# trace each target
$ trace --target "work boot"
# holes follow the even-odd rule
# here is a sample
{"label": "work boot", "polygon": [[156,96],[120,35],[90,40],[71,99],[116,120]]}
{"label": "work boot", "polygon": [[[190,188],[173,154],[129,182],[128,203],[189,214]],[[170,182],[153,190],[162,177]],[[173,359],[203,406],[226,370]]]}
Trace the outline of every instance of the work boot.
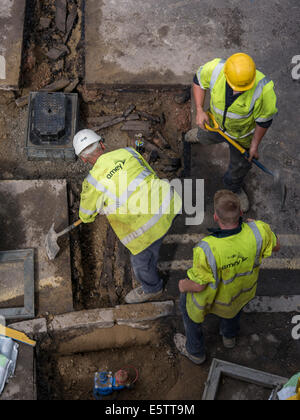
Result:
{"label": "work boot", "polygon": [[236,338],[227,338],[223,336],[223,344],[226,349],[231,349],[235,348],[236,344]]}
{"label": "work boot", "polygon": [[238,193],[236,193],[239,198],[241,205],[241,209],[243,213],[247,213],[249,211],[250,205],[248,197],[244,190],[245,189],[240,189],[242,190]]}
{"label": "work boot", "polygon": [[139,287],[134,289],[129,293],[127,294],[125,298],[125,302],[128,304],[136,304],[141,303],[159,298],[162,294],[163,293],[163,289],[158,292],[154,293],[145,293],[142,287],[142,286]]}
{"label": "work boot", "polygon": [[205,354],[201,357],[196,357],[192,355],[187,351],[186,346],[186,338],[184,335],[180,334],[176,334],[174,337],[174,342],[177,349],[180,353],[181,354],[186,357],[194,363],[198,365],[199,365],[203,364],[206,360],[206,356]]}
{"label": "work boot", "polygon": [[197,128],[192,129],[185,134],[184,138],[185,142],[190,143],[199,143],[199,141],[197,135],[199,130],[198,126]]}

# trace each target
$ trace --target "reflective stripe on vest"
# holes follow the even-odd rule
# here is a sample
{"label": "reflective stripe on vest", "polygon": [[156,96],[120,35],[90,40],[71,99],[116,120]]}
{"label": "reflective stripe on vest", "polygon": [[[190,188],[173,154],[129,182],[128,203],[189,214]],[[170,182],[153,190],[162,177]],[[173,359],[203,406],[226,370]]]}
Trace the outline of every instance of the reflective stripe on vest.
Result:
{"label": "reflective stripe on vest", "polygon": [[112,200],[117,201],[117,199],[116,195],[112,193],[102,184],[94,178],[93,177],[90,173],[85,180],[97,189],[96,190],[101,192],[105,194],[112,199]]}
{"label": "reflective stripe on vest", "polygon": [[257,244],[257,249],[255,263],[255,268],[260,266],[260,256],[263,244],[263,239],[261,234],[255,222],[249,222],[248,225],[251,229],[255,237]]}
{"label": "reflective stripe on vest", "polygon": [[200,86],[203,90],[206,90],[202,84],[201,81],[201,74],[203,67],[204,66],[201,66],[198,71],[197,74],[198,81]]}
{"label": "reflective stripe on vest", "polygon": [[166,210],[168,209],[174,196],[174,191],[172,187],[171,189],[171,193],[166,195],[167,196],[160,207],[157,214],[156,214],[144,225],[134,232],[133,232],[126,237],[121,240],[121,241],[125,246],[129,244],[129,243],[143,235],[159,222],[161,218],[163,218],[165,215]]}
{"label": "reflective stripe on vest", "polygon": [[[261,234],[254,221],[247,224],[254,234],[256,241],[256,254],[254,266],[252,271],[244,273],[236,274],[233,278],[226,280],[222,280],[222,282],[225,286],[231,283],[238,277],[247,276],[253,274],[254,269],[260,266],[260,256],[263,244],[263,239]],[[218,274],[216,259],[211,250],[210,246],[207,242],[203,241],[197,246],[203,249],[208,262],[211,268],[214,278],[216,282],[215,284],[208,285],[214,290],[218,288],[220,281]]]}
{"label": "reflective stripe on vest", "polygon": [[235,300],[240,297],[243,293],[247,293],[251,291],[255,287],[257,286],[258,282],[257,282],[250,288],[241,290],[237,295],[233,297],[229,303],[227,303],[221,302],[216,300],[213,304],[209,304],[205,306],[201,306],[197,301],[193,293],[192,296],[192,300],[195,305],[199,310],[203,311],[210,308],[214,304],[218,304],[218,305],[230,307]]}
{"label": "reflective stripe on vest", "polygon": [[117,198],[116,202],[112,204],[104,209],[104,214],[108,215],[113,213],[119,208],[123,206],[127,202],[130,197],[147,177],[152,174],[149,170],[145,170],[139,174],[129,185],[127,189],[122,195],[121,197]]}
{"label": "reflective stripe on vest", "polygon": [[210,90],[212,90],[223,68],[226,62],[225,60],[221,60],[216,66],[212,74],[211,80],[210,83]]}
{"label": "reflective stripe on vest", "polygon": [[85,209],[81,206],[80,207],[79,211],[83,213],[84,214],[91,216],[97,213],[97,210],[93,211]]}
{"label": "reflective stripe on vest", "polygon": [[237,137],[233,136],[226,131],[224,133],[232,139],[235,140],[237,140],[245,138],[253,134],[254,134],[255,130],[254,128],[253,130],[252,130],[248,133],[242,136]]}
{"label": "reflective stripe on vest", "polygon": [[209,264],[212,270],[214,278],[215,278],[216,282],[216,284],[210,284],[210,287],[215,290],[218,288],[220,281],[218,274],[217,265],[215,257],[212,252],[210,246],[207,242],[203,241],[204,242],[200,242],[199,247],[202,248],[205,254]]}

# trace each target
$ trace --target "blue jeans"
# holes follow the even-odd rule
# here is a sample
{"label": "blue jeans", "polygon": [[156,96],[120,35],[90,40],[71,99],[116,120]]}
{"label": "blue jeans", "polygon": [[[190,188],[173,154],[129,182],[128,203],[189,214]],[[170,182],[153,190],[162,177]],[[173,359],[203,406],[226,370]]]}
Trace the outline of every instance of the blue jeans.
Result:
{"label": "blue jeans", "polygon": [[[202,327],[202,323],[196,323],[191,320],[187,312],[186,307],[186,294],[180,294],[180,308],[182,313],[185,330],[187,339],[186,346],[187,351],[192,355],[196,357],[203,357],[205,354],[205,341]],[[229,339],[234,338],[237,336],[240,330],[240,323],[241,311],[235,318],[231,319],[221,319],[220,331],[221,335]]]}
{"label": "blue jeans", "polygon": [[134,273],[137,280],[142,285],[144,293],[157,293],[163,289],[163,281],[160,277],[158,273],[157,267],[159,256],[160,249],[163,241],[164,237],[163,237],[151,245],[139,254],[135,255],[131,255],[131,262]]}

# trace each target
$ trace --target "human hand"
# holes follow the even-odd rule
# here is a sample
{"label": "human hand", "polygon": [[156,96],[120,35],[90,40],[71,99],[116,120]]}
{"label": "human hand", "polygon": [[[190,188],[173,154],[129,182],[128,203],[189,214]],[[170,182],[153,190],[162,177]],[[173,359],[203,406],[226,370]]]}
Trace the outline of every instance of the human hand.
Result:
{"label": "human hand", "polygon": [[186,291],[186,281],[188,280],[184,279],[182,280],[180,280],[179,283],[179,290],[181,293],[185,293]]}
{"label": "human hand", "polygon": [[252,145],[250,148],[249,153],[249,159],[248,157],[249,162],[252,162],[253,158],[254,159],[258,160],[259,158],[258,147],[256,145]]}
{"label": "human hand", "polygon": [[206,130],[205,125],[205,123],[209,125],[210,123],[209,117],[207,113],[202,110],[198,110],[196,118],[196,123],[201,129]]}

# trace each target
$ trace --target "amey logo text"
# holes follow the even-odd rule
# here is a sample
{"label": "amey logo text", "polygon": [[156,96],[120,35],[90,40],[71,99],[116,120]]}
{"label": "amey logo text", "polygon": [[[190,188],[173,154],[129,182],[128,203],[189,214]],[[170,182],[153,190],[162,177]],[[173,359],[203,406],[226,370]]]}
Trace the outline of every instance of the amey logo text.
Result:
{"label": "amey logo text", "polygon": [[125,163],[125,161],[119,161],[121,162],[117,162],[117,164],[113,170],[107,175],[107,179],[110,179],[117,173],[121,170],[122,170]]}

